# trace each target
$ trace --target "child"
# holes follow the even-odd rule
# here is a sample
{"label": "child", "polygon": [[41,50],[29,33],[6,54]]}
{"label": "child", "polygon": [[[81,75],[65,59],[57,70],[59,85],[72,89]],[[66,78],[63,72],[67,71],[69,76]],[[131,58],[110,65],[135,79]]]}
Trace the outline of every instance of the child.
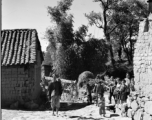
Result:
{"label": "child", "polygon": [[102,114],[104,118],[105,117],[105,113],[106,115],[105,110],[105,98],[103,97],[100,98],[99,107],[99,113],[102,117]]}
{"label": "child", "polygon": [[124,80],[123,80],[121,85],[120,92],[121,94],[120,95],[121,103],[126,103],[127,97],[127,91],[126,93],[127,86],[125,85],[126,81]]}

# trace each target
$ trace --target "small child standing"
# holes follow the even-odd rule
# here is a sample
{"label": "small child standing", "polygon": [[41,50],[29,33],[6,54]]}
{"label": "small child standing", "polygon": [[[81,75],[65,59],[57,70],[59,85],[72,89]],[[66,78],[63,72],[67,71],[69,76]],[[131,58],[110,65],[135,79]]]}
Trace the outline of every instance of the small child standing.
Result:
{"label": "small child standing", "polygon": [[102,117],[102,114],[104,118],[105,117],[105,113],[106,115],[105,110],[105,98],[103,97],[100,98],[99,107],[99,113]]}

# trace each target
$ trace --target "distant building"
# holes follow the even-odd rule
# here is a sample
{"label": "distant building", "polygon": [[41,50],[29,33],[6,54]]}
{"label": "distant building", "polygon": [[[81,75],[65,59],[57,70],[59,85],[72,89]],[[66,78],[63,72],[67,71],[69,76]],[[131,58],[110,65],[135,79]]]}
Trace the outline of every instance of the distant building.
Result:
{"label": "distant building", "polygon": [[53,67],[52,62],[51,55],[48,51],[43,54],[44,56],[44,60],[42,64],[41,73],[42,71],[41,75],[42,73],[42,76],[49,76],[51,72],[52,73],[53,72],[52,67]]}
{"label": "distant building", "polygon": [[2,96],[1,94],[2,100],[2,106],[9,105],[15,101],[30,100],[28,99],[33,100],[38,99],[41,91],[40,85],[41,79],[41,64],[43,60],[43,57],[41,49],[40,40],[39,42],[37,31],[34,29],[15,29],[11,30],[2,30],[1,33],[1,66],[2,64],[1,70],[2,70],[1,74],[2,78],[1,82],[2,86]]}

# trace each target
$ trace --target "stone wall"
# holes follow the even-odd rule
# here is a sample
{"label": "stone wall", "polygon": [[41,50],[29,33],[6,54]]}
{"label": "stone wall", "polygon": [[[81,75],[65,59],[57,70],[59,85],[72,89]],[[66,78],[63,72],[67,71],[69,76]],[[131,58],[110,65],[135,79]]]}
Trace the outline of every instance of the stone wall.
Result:
{"label": "stone wall", "polygon": [[140,22],[139,28],[139,32],[137,41],[135,45],[134,60],[134,69],[135,83],[137,90],[141,89],[141,92],[146,95],[148,95],[152,94],[152,14],[148,16],[150,17],[144,20],[145,21]]}
{"label": "stone wall", "polygon": [[31,94],[34,90],[35,81],[34,74],[35,76],[34,69],[34,65],[30,65],[28,66],[11,66],[3,67],[2,65],[2,71],[1,75],[2,77],[1,82],[2,86],[2,106],[9,105],[14,102],[18,100],[24,100],[29,99],[31,98]]}

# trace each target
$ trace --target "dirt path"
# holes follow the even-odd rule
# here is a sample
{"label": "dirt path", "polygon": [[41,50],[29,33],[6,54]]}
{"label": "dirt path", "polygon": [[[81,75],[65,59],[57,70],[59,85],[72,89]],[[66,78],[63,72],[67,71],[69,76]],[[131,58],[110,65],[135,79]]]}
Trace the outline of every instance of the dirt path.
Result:
{"label": "dirt path", "polygon": [[[65,108],[67,109],[62,109],[62,107],[58,117],[56,116],[52,116],[52,111],[49,110],[45,111],[28,111],[16,110],[12,110],[2,109],[2,120],[103,120],[101,119],[108,120],[132,120],[129,118],[123,118],[119,116],[116,114],[112,113],[114,112],[106,111],[106,118],[102,118],[99,114],[99,109],[95,104],[89,105],[87,106],[83,104],[78,103],[71,106],[71,108],[69,107]],[[107,96],[104,97],[107,99]]]}
{"label": "dirt path", "polygon": [[[60,110],[58,118],[57,116],[52,116],[52,111],[28,111],[14,110],[10,110],[2,109],[2,120],[99,120],[103,119],[98,113],[98,109],[100,109],[96,106],[94,105],[90,105],[88,106],[87,106],[83,108],[75,110],[61,111]],[[131,120],[128,118],[122,118],[119,116],[115,116],[117,115],[109,111],[106,111],[107,118],[103,118],[106,120]]]}

